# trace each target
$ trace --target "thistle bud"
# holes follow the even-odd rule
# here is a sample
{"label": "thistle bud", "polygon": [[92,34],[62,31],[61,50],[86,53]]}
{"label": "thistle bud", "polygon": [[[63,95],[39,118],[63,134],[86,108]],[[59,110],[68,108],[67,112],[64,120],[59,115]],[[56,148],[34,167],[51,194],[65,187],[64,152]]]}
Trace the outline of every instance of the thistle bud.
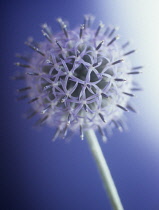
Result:
{"label": "thistle bud", "polygon": [[101,22],[95,31],[91,27],[94,18],[88,14],[84,20],[84,24],[82,24],[74,30],[70,30],[65,22],[60,18],[58,20],[62,31],[53,35],[50,27],[42,25],[42,33],[46,40],[39,43],[34,42],[33,38],[25,43],[34,51],[27,59],[22,56],[18,56],[24,60],[24,63],[17,62],[16,65],[24,68],[24,72],[23,76],[26,83],[26,87],[22,87],[18,90],[19,94],[26,93],[18,98],[28,98],[28,103],[32,106],[33,111],[28,118],[33,116],[39,114],[40,118],[36,124],[40,124],[45,123],[53,127],[57,127],[57,131],[53,139],[57,138],[60,134],[64,139],[68,134],[69,131],[78,132],[82,140],[84,137],[84,131],[91,128],[99,130],[104,140],[106,139],[104,129],[110,130],[113,125],[121,130],[123,126],[122,119],[123,113],[134,109],[128,102],[130,97],[135,96],[132,93],[133,90],[138,88],[133,86],[132,77],[136,74],[140,73],[137,67],[132,67],[128,56],[136,50],[126,51],[128,43],[121,45],[117,41],[119,37],[116,33],[116,28],[105,28],[104,24]]}

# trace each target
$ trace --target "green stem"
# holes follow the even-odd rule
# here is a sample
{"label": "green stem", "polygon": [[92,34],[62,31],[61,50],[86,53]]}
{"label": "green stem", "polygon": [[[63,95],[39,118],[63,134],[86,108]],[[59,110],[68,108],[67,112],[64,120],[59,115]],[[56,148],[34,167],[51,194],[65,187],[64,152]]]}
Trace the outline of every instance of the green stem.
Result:
{"label": "green stem", "polygon": [[87,139],[88,142],[91,150],[94,157],[103,180],[104,186],[108,195],[112,206],[114,210],[124,210],[124,209],[121,202],[116,188],[113,180],[109,169],[107,163],[105,159],[98,141],[94,131],[91,129],[85,132]]}

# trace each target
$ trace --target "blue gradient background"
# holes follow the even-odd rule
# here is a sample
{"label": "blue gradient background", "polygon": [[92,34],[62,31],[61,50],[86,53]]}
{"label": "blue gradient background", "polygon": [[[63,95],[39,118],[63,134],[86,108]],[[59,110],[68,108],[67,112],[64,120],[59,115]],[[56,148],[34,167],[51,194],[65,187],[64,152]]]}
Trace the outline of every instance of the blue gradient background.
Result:
{"label": "blue gradient background", "polygon": [[86,141],[81,141],[77,135],[68,143],[60,139],[53,144],[50,140],[55,130],[45,127],[37,131],[31,127],[34,121],[29,121],[23,120],[21,116],[28,106],[25,102],[17,103],[15,100],[15,94],[17,88],[21,87],[20,83],[9,80],[17,68],[12,64],[17,60],[14,56],[16,52],[24,52],[28,50],[26,46],[23,45],[28,36],[32,36],[38,41],[43,39],[40,30],[40,24],[46,22],[52,26],[54,31],[59,30],[55,20],[59,16],[69,20],[71,28],[82,23],[83,14],[92,13],[97,17],[96,24],[101,20],[107,24],[111,23],[120,26],[121,39],[123,42],[130,38],[135,39],[132,48],[139,48],[138,54],[130,56],[135,64],[145,64],[144,74],[138,77],[141,83],[144,88],[144,92],[138,94],[134,101],[141,113],[137,115],[127,113],[129,129],[128,133],[120,133],[116,130],[107,144],[103,144],[99,137],[100,142],[114,179],[124,206],[126,210],[159,210],[159,93],[159,67],[158,63],[159,49],[159,18],[158,11],[159,5],[157,0],[150,1],[137,0],[131,1],[92,0],[88,1],[82,0],[58,0],[46,1],[16,0],[14,1],[1,1],[1,37],[2,45],[0,49],[1,71],[1,122],[2,131],[0,140],[2,160],[1,169],[1,195],[0,210],[47,210],[51,209],[58,210],[100,210],[111,209],[95,164],[90,152]]}

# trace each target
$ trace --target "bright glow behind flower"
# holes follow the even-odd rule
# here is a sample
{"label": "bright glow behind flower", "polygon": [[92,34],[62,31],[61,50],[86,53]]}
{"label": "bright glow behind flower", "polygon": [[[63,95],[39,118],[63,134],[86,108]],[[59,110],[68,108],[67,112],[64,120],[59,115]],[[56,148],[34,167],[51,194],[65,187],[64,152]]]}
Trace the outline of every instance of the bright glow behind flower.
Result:
{"label": "bright glow behind flower", "polygon": [[18,90],[21,92],[27,91],[27,95],[20,96],[20,99],[29,97],[29,102],[32,106],[34,111],[27,117],[30,118],[39,112],[41,116],[36,124],[41,124],[45,122],[53,127],[57,127],[57,131],[53,139],[56,139],[60,134],[64,139],[67,135],[68,131],[76,132],[78,129],[82,140],[84,130],[91,128],[96,129],[98,128],[104,140],[106,140],[103,128],[111,128],[115,126],[120,130],[124,128],[122,118],[123,112],[130,110],[135,112],[134,108],[128,103],[129,97],[134,96],[132,93],[133,90],[139,90],[139,88],[132,83],[132,75],[140,73],[138,70],[142,66],[132,67],[127,57],[129,55],[136,51],[134,50],[126,50],[128,42],[121,46],[117,42],[119,36],[115,36],[116,28],[109,27],[105,28],[104,24],[101,21],[96,31],[90,28],[94,17],[86,14],[84,24],[74,30],[68,30],[65,22],[61,18],[57,19],[62,29],[60,33],[53,35],[50,27],[45,24],[42,25],[42,32],[46,40],[37,44],[33,40],[29,40],[25,43],[35,51],[29,58],[20,57],[28,61],[27,64],[17,63],[15,64],[26,68],[24,79],[26,80],[27,86]]}

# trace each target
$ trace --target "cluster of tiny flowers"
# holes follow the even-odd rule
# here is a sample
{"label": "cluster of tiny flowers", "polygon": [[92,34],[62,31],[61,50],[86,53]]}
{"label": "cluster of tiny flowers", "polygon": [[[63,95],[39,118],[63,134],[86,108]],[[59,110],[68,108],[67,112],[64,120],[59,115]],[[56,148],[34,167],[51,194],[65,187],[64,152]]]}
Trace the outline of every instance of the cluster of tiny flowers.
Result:
{"label": "cluster of tiny flowers", "polygon": [[132,76],[141,72],[137,69],[143,68],[140,66],[132,67],[127,56],[135,52],[136,50],[126,51],[129,41],[122,46],[117,43],[119,36],[115,36],[116,28],[111,27],[107,27],[101,22],[96,30],[91,29],[91,27],[94,17],[90,15],[86,15],[84,19],[84,24],[74,30],[69,30],[65,22],[60,18],[57,19],[62,29],[58,34],[53,34],[51,28],[46,24],[42,24],[42,32],[46,40],[42,42],[38,43],[30,39],[25,44],[35,51],[28,57],[17,55],[27,62],[21,63],[17,62],[16,65],[25,68],[24,75],[17,75],[14,79],[24,79],[26,82],[26,87],[18,89],[20,93],[26,92],[26,94],[20,95],[19,99],[28,98],[28,103],[32,105],[33,111],[29,114],[28,119],[39,113],[40,118],[36,124],[41,124],[45,122],[53,127],[58,127],[53,139],[54,141],[59,135],[64,138],[67,136],[68,132],[79,132],[82,140],[84,137],[84,131],[87,129],[99,129],[104,141],[106,138],[104,130],[112,127],[116,127],[122,130],[123,126],[122,118],[123,112],[130,110],[135,112],[135,109],[128,103],[129,97],[134,96],[131,92],[140,89],[133,86]]}

